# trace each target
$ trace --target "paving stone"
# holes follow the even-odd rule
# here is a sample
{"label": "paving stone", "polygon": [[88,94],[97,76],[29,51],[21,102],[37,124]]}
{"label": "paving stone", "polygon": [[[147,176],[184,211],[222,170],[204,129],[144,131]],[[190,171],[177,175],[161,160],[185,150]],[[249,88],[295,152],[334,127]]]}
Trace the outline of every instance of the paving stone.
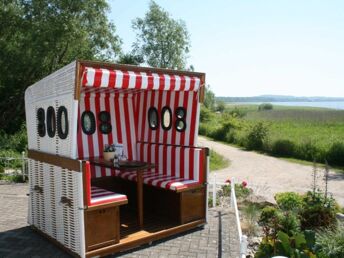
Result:
{"label": "paving stone", "polygon": [[[107,257],[110,258],[116,257],[131,258],[163,258],[161,257],[172,258],[192,257],[199,258],[214,258],[219,257],[219,250],[224,258],[239,257],[238,234],[236,230],[234,214],[229,210],[223,208],[209,209],[208,224],[201,228],[196,229],[165,239],[154,242],[152,245],[147,245],[114,255]],[[3,185],[0,185],[0,257],[34,257],[38,258],[49,257],[70,257],[69,255],[32,230],[27,224],[28,200],[26,195],[28,188],[28,184],[17,184]],[[222,234],[219,234],[220,225]]]}

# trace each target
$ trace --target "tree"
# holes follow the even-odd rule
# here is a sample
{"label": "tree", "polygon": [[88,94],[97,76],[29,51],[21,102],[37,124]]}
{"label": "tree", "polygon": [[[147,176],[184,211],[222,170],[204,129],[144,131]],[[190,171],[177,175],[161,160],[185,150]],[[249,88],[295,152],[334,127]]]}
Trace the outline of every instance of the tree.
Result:
{"label": "tree", "polygon": [[176,69],[185,69],[186,63],[186,56],[189,51],[189,36],[184,22],[180,20],[174,20],[169,13],[164,10],[157,4],[151,0],[148,13],[147,11],[144,18],[136,18],[133,22],[132,28],[136,31],[137,35],[136,34],[137,39],[133,46],[136,53],[143,56],[146,63],[151,66],[156,67]]}
{"label": "tree", "polygon": [[133,54],[131,53],[125,53],[127,54],[122,54],[117,61],[117,63],[122,64],[139,65],[143,63],[144,61],[142,56]]}
{"label": "tree", "polygon": [[24,92],[27,87],[52,72],[76,59],[87,59],[114,60],[120,50],[120,40],[115,31],[115,26],[108,21],[106,14],[108,6],[105,0],[77,0],[73,1],[63,0],[22,0],[10,1],[6,0],[0,2],[0,65],[1,69],[0,78],[0,128],[4,129],[6,133],[13,133],[19,129],[24,119]]}
{"label": "tree", "polygon": [[211,90],[209,84],[206,88],[205,86],[205,94],[204,103],[203,103],[205,107],[212,111],[216,110],[215,109],[215,95]]}

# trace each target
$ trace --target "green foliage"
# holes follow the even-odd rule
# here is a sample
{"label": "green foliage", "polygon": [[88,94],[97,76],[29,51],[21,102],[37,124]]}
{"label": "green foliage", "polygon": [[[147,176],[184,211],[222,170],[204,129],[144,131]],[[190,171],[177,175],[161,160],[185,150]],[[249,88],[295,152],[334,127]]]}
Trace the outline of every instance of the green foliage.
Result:
{"label": "green foliage", "polygon": [[19,130],[24,118],[24,92],[27,87],[52,72],[76,59],[101,59],[106,60],[113,59],[119,52],[120,40],[115,33],[115,26],[107,19],[108,3],[104,0],[73,1],[59,0],[41,0],[31,1],[20,0],[16,1],[0,1],[0,65],[1,69],[0,78],[0,127],[7,133],[14,133]]}
{"label": "green foliage", "polygon": [[279,156],[290,157],[295,155],[295,150],[296,148],[294,142],[291,141],[286,139],[280,139],[273,142],[271,152],[274,155]]}
{"label": "green foliage", "polygon": [[257,258],[266,258],[280,255],[292,258],[315,258],[317,257],[313,249],[314,249],[315,236],[314,232],[309,231],[304,233],[296,233],[289,237],[285,232],[279,231],[276,239],[264,239],[260,245],[258,250],[255,256]]}
{"label": "green foliage", "polygon": [[209,122],[213,119],[214,115],[215,114],[208,109],[208,108],[203,105],[202,105],[200,109],[200,123]]}
{"label": "green foliage", "polygon": [[319,191],[308,191],[303,198],[303,206],[300,212],[301,221],[301,225],[302,229],[312,229],[324,227],[330,227],[336,224],[336,213],[339,207],[333,197],[327,196],[323,193]]}
{"label": "green foliage", "polygon": [[336,258],[340,257],[344,257],[344,224],[342,223],[337,227],[339,228],[333,229],[329,228],[322,231],[317,232],[316,239],[316,245],[317,249],[320,254],[321,257]]}
{"label": "green foliage", "polygon": [[297,193],[293,192],[285,192],[281,193],[277,193],[274,198],[275,198],[277,204],[280,209],[286,211],[294,211],[298,212],[301,209],[303,200],[301,195]]}
{"label": "green foliage", "polygon": [[327,159],[330,164],[335,164],[340,166],[344,166],[344,143],[342,142],[337,142],[333,143],[327,154]]}
{"label": "green foliage", "polygon": [[172,18],[169,13],[164,10],[157,4],[151,0],[148,13],[147,11],[144,18],[138,18],[134,20],[132,26],[137,34],[136,42],[134,44],[134,51],[143,57],[146,63],[154,67],[178,69],[184,69],[186,64],[186,55],[189,51],[189,36],[185,24],[182,20],[176,20]]}
{"label": "green foliage", "polygon": [[219,113],[223,113],[224,112],[226,107],[225,103],[221,101],[217,101],[216,106],[216,111],[221,112]]}
{"label": "green foliage", "polygon": [[313,142],[309,141],[305,141],[307,142],[302,142],[297,146],[296,151],[296,157],[298,157],[298,158],[310,161],[317,160],[321,160],[320,153],[318,149]]}
{"label": "green foliage", "polygon": [[142,64],[144,61],[142,56],[131,53],[127,53],[125,54],[121,54],[116,62],[120,64],[138,65]]}
{"label": "green foliage", "polygon": [[[236,197],[239,199],[245,199],[251,194],[252,190],[251,190],[245,186],[244,186],[241,184],[235,184],[235,189]],[[224,185],[221,187],[221,191],[219,195],[222,196],[230,196],[231,192],[231,186],[229,183],[228,185]]]}
{"label": "green foliage", "polygon": [[265,141],[268,135],[268,127],[261,122],[258,122],[258,123],[254,125],[248,133],[247,138],[246,146],[245,147],[250,150],[262,150],[263,148],[264,141]]}
{"label": "green foliage", "polygon": [[210,171],[213,171],[228,167],[229,165],[229,160],[224,157],[216,152],[212,150],[210,150]]}
{"label": "green foliage", "polygon": [[273,109],[273,105],[270,103],[263,103],[258,106],[258,111],[272,110]]}

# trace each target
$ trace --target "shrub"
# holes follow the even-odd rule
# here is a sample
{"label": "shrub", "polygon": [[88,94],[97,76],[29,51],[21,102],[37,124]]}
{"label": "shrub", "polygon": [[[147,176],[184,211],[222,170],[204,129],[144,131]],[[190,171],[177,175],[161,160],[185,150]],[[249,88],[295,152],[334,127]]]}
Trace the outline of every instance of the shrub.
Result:
{"label": "shrub", "polygon": [[295,149],[295,143],[289,140],[277,140],[272,144],[272,148],[271,151],[273,155],[280,156],[290,157],[294,155]]}
{"label": "shrub", "polygon": [[336,202],[333,197],[329,196],[325,197],[324,193],[317,191],[312,192],[308,191],[303,198],[303,204],[302,208],[300,212],[301,222],[301,229],[315,229],[323,227],[333,227],[336,222],[336,213],[339,208],[338,204]]}
{"label": "shrub", "polygon": [[268,206],[264,208],[263,208],[259,218],[258,223],[262,228],[266,238],[273,237],[275,237],[277,233],[278,227],[278,222],[279,218],[281,215],[279,210],[274,207]]}
{"label": "shrub", "polygon": [[210,110],[204,106],[202,105],[200,109],[200,120],[201,124],[203,122],[209,122],[213,119],[214,115],[211,110]]}
{"label": "shrub", "polygon": [[258,111],[271,110],[273,109],[273,105],[270,103],[263,103],[258,106]]}
{"label": "shrub", "polygon": [[344,143],[342,143],[336,142],[338,143],[333,143],[327,154],[327,159],[329,163],[335,165],[344,166]]}
{"label": "shrub", "polygon": [[324,230],[317,233],[316,243],[316,247],[320,255],[320,257],[327,257],[331,258],[344,257],[344,226],[341,222],[336,230],[328,229]]}
{"label": "shrub", "polygon": [[310,141],[307,141],[302,143],[297,147],[296,152],[296,157],[302,159],[310,161],[319,160],[319,161],[321,160],[319,156],[320,156],[319,153],[320,153],[316,146]]}
{"label": "shrub", "polygon": [[297,215],[297,214],[294,213],[289,211],[285,211],[279,218],[278,223],[278,230],[280,230],[284,232],[290,236],[294,234],[295,233],[300,231],[300,224],[301,224],[300,220]]}
{"label": "shrub", "polygon": [[258,122],[260,123],[255,124],[248,133],[245,147],[250,150],[262,150],[263,148],[264,142],[267,138],[268,134],[268,129],[262,122]]}
{"label": "shrub", "polygon": [[277,204],[279,208],[285,211],[296,211],[296,212],[300,210],[303,202],[302,197],[300,194],[293,192],[282,192],[284,193],[279,193],[275,195],[275,199]]}

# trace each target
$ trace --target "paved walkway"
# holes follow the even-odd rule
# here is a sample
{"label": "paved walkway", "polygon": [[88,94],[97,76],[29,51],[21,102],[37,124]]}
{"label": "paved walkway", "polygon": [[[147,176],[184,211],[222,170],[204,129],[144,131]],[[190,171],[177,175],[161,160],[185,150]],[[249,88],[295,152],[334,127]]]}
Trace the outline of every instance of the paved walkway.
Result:
{"label": "paved walkway", "polygon": [[[208,140],[199,136],[199,141],[200,145],[206,146],[222,155],[231,161],[231,165],[227,168],[216,171],[216,177],[219,182],[223,182],[227,179],[233,177],[240,181],[244,180],[248,181],[248,186],[253,188],[255,195],[260,195],[265,199],[274,203],[274,195],[279,192],[294,191],[302,193],[311,189],[312,175],[312,166],[309,166],[293,163],[273,157],[254,152],[246,151],[221,143]],[[341,206],[344,206],[344,173],[337,173],[330,170],[328,188]],[[324,186],[322,178],[323,174],[319,172],[318,185],[324,190]],[[214,176],[214,172],[210,174],[210,183]]]}
{"label": "paved walkway", "polygon": [[[135,257],[160,257],[178,258],[181,257],[193,257],[197,258],[206,257],[212,258],[217,257],[238,257],[238,244],[236,228],[234,222],[234,217],[232,211],[221,209],[211,209],[209,212],[209,223],[203,228],[196,229],[167,239],[155,242],[150,246],[146,245],[136,249],[112,257],[134,258]],[[70,256],[30,229],[26,222],[28,197],[26,195],[28,188],[28,184],[13,184],[11,185],[0,185],[0,257],[70,257]]]}

